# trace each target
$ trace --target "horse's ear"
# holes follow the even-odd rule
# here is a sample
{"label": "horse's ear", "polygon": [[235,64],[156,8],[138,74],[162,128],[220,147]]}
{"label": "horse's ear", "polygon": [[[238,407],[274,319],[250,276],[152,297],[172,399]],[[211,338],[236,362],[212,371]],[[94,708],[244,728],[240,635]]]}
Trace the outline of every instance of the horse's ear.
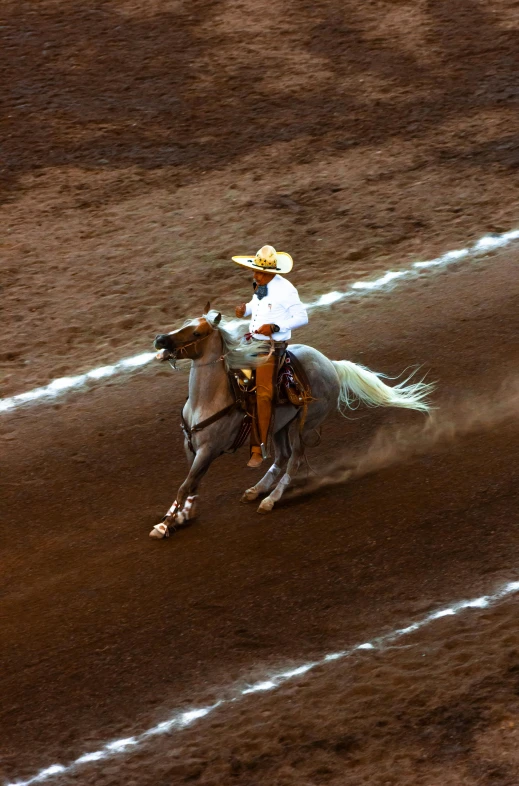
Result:
{"label": "horse's ear", "polygon": [[214,326],[215,325],[218,325],[220,322],[222,318],[222,314],[219,312],[213,321]]}
{"label": "horse's ear", "polygon": [[208,314],[211,309],[211,305],[209,300],[206,304],[203,314],[205,315]]}

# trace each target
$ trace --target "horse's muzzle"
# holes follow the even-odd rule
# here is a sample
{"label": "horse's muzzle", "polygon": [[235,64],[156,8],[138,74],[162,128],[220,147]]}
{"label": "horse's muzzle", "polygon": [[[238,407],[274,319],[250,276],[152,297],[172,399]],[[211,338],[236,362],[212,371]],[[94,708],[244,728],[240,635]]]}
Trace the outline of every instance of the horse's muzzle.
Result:
{"label": "horse's muzzle", "polygon": [[155,337],[154,346],[156,350],[165,349],[170,349],[169,345],[169,336],[166,334],[160,334]]}

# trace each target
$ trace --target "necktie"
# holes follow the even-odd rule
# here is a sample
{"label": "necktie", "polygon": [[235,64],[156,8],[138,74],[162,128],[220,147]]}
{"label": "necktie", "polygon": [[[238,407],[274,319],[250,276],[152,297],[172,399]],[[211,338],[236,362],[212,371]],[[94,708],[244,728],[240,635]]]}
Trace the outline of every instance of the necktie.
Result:
{"label": "necktie", "polygon": [[255,290],[255,293],[259,300],[267,296],[268,292],[268,285],[258,285]]}

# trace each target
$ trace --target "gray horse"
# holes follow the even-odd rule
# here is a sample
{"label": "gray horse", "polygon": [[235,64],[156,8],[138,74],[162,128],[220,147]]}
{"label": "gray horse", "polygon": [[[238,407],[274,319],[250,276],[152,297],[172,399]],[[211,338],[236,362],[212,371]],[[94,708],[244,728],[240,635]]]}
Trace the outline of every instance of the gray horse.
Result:
{"label": "gray horse", "polygon": [[[204,316],[189,321],[173,332],[155,337],[155,345],[160,360],[177,359],[192,359],[189,381],[189,396],[182,412],[185,437],[185,449],[190,469],[163,521],[151,529],[150,536],[156,538],[168,537],[177,526],[195,518],[197,511],[197,492],[199,484],[214,459],[234,446],[243,421],[243,413],[235,405],[228,378],[228,370],[253,368],[263,361],[257,355],[257,344],[243,341],[243,325],[227,321],[207,304]],[[382,376],[348,360],[332,361],[316,349],[299,343],[289,346],[304,368],[312,391],[312,400],[308,406],[304,427],[300,428],[301,410],[289,404],[278,406],[275,411],[273,430],[274,462],[260,481],[245,491],[241,501],[251,502],[266,493],[258,508],[259,513],[271,512],[296,474],[304,454],[305,437],[320,426],[327,416],[337,410],[351,409],[359,401],[370,406],[402,407],[428,413],[430,409],[427,397],[434,387],[421,381],[409,383],[409,378],[391,388],[382,381]]]}

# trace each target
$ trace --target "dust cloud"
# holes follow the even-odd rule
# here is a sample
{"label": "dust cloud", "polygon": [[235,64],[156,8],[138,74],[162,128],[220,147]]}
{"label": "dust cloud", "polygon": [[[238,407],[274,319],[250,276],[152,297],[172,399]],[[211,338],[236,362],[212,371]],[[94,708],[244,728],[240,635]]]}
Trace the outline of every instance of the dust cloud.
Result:
{"label": "dust cloud", "polygon": [[439,406],[420,424],[403,427],[382,427],[375,435],[367,447],[361,448],[357,455],[343,456],[323,469],[318,476],[308,480],[301,477],[295,479],[295,487],[291,490],[290,497],[308,495],[324,487],[336,485],[391,467],[438,450],[446,450],[457,441],[467,436],[488,431],[519,419],[519,376],[505,381],[492,395],[480,396],[466,396],[454,403]]}

